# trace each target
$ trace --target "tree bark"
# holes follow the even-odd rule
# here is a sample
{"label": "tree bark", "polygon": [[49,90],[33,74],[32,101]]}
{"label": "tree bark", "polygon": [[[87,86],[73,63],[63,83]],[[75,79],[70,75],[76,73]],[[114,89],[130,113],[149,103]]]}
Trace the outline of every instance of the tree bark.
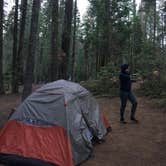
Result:
{"label": "tree bark", "polygon": [[17,37],[18,33],[17,35],[18,29],[18,0],[15,0],[15,7],[14,18],[14,22],[13,37],[13,53],[12,68],[12,93],[18,93],[18,88],[17,73],[17,69],[18,65],[17,60]]}
{"label": "tree bark", "polygon": [[58,55],[57,57],[58,53],[58,24],[59,26],[58,21],[58,6],[59,8],[58,4],[59,4],[58,0],[53,0],[51,1],[52,11],[52,24],[51,26],[52,30],[51,28],[52,33],[51,38],[51,64],[50,71],[51,77],[51,81],[54,81],[58,79]]}
{"label": "tree bark", "polygon": [[0,0],[0,94],[3,94],[4,93],[4,89],[3,76],[3,4],[4,4],[3,0]]}
{"label": "tree bark", "polygon": [[109,62],[110,62],[111,53],[110,49],[111,33],[111,20],[110,5],[111,7],[110,2],[110,0],[105,0],[105,24],[103,25],[107,26],[104,28],[106,28],[105,35],[104,34],[106,42],[105,45],[105,60],[104,65],[105,65]]}
{"label": "tree bark", "polygon": [[89,47],[89,42],[87,41],[85,41],[84,48],[84,52],[85,64],[84,69],[85,67],[84,71],[85,69],[85,80],[88,80],[89,76],[89,49],[88,45]]}
{"label": "tree bark", "polygon": [[66,57],[65,55],[63,62],[64,60],[63,65],[63,73],[62,77],[63,79],[67,79],[69,78],[68,71],[69,60],[70,50],[70,46],[71,40],[70,42],[71,37],[71,33],[72,19],[73,4],[73,0],[66,0],[65,5],[65,10],[64,27],[62,37],[62,51],[65,53]]}
{"label": "tree bark", "polygon": [[18,62],[17,69],[17,82],[23,83],[23,51],[22,53],[23,48],[25,29],[26,22],[27,6],[27,0],[22,0],[21,3],[21,18],[20,27],[19,42],[18,50],[17,59],[17,64]]}
{"label": "tree bark", "polygon": [[100,67],[100,61],[99,63],[100,58],[100,54],[99,41],[99,20],[97,17],[97,21],[96,25],[97,23],[96,28],[96,46],[95,50],[96,60],[96,79],[97,77],[97,72],[99,71]]}
{"label": "tree bark", "polygon": [[154,19],[153,32],[153,40],[154,50],[154,54],[156,51],[156,23],[157,25],[156,21],[157,23],[156,16],[156,0],[154,0],[154,5],[153,3],[154,12],[153,10],[154,14]]}
{"label": "tree bark", "polygon": [[133,19],[134,23],[133,21],[132,35],[131,33],[132,37],[131,35],[132,41],[131,46],[132,44],[131,48],[132,46],[131,55],[132,53],[131,58],[131,73],[133,73],[135,69],[135,65],[136,61],[135,63],[136,53],[136,39],[135,41],[136,37],[136,20],[135,22],[136,16],[136,2],[137,1],[133,0],[133,15],[134,21]]}
{"label": "tree bark", "polygon": [[26,67],[24,81],[24,87],[23,91],[22,100],[23,100],[31,94],[32,89],[32,85],[34,77],[34,67],[35,55],[36,45],[38,33],[38,23],[39,13],[41,1],[39,0],[33,0],[32,12],[31,21],[31,26],[29,40],[29,50],[26,62]]}
{"label": "tree bark", "polygon": [[75,0],[74,9],[74,20],[73,35],[73,42],[72,55],[71,70],[71,79],[74,80],[75,78],[75,56],[76,42],[76,34],[77,22],[76,18],[77,20],[77,0]]}

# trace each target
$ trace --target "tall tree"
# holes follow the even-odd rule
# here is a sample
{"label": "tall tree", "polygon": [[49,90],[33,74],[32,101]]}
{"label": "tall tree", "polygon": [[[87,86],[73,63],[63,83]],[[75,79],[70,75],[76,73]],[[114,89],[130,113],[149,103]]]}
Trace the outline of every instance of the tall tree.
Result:
{"label": "tall tree", "polygon": [[3,2],[4,4],[3,0],[0,0],[0,94],[3,94],[4,93],[4,89],[3,76]]}
{"label": "tall tree", "polygon": [[132,21],[133,21],[131,30],[132,32],[131,31],[130,42],[130,63],[131,69],[130,69],[132,73],[134,71],[135,67],[134,60],[135,56],[135,52],[136,44],[135,46],[136,32],[136,25],[135,21],[136,17],[136,4],[135,0],[133,0],[133,6],[132,4],[133,8],[133,17]]}
{"label": "tall tree", "polygon": [[[148,71],[157,66],[157,58],[159,56],[155,56],[159,53],[160,48],[158,46],[160,45],[159,42],[158,43],[160,37],[157,35],[161,34],[159,32],[159,22],[160,22],[158,9],[159,5],[157,5],[157,1],[158,0],[142,0],[140,14],[141,18],[142,30],[144,32],[144,36],[143,40],[144,44],[143,46],[145,46],[142,53],[145,54],[143,58],[142,56],[142,63],[145,69]],[[150,61],[147,64],[147,60]],[[148,59],[146,60],[145,59],[146,57]],[[161,3],[158,3],[159,4]]]}
{"label": "tall tree", "polygon": [[52,22],[51,29],[52,27],[51,32],[52,32],[51,35],[51,58],[50,60],[51,64],[50,71],[51,77],[51,81],[54,81],[58,79],[58,68],[57,64],[58,66],[57,60],[58,62],[58,4],[59,4],[58,0],[51,0],[52,14],[52,20],[51,24]]}
{"label": "tall tree", "polygon": [[[37,43],[36,53],[35,64],[34,75],[34,79],[35,83],[51,81],[51,69],[50,64],[51,64],[50,60],[51,56],[51,31],[52,17],[51,19],[52,11],[52,7],[51,0],[47,0],[49,1],[44,1],[41,7],[39,21],[39,34]],[[49,72],[49,77],[48,75]]]}
{"label": "tall tree", "polygon": [[86,40],[84,44],[84,51],[85,65],[84,67],[85,69],[84,79],[87,80],[88,80],[88,79],[90,76],[90,70],[89,72],[90,66],[90,62],[89,49],[89,43],[90,45],[89,40]]}
{"label": "tall tree", "polygon": [[65,54],[63,65],[63,74],[62,78],[67,79],[68,79],[69,75],[68,77],[68,71],[69,57],[70,53],[71,33],[72,20],[73,8],[73,0],[66,0],[65,3],[65,10],[64,23],[64,27],[62,35],[62,47],[61,45],[62,50]]}
{"label": "tall tree", "polygon": [[104,40],[105,42],[104,47],[105,45],[104,50],[105,56],[104,61],[104,65],[105,65],[109,62],[111,61],[111,51],[110,47],[111,37],[112,32],[110,31],[112,30],[111,25],[111,1],[109,0],[105,0],[104,3],[104,12],[105,10],[104,19],[104,24],[105,26],[104,33],[103,35],[105,40]]}
{"label": "tall tree", "polygon": [[146,20],[145,24],[146,24],[145,28],[146,28],[145,30],[147,34],[146,35],[147,39],[148,37],[149,39],[153,44],[153,45],[155,44],[156,36],[156,22],[157,24],[156,20],[157,22],[156,17],[157,19],[156,15],[157,17],[156,8],[156,0],[142,0],[143,8],[144,12],[145,10],[144,19]]}
{"label": "tall tree", "polygon": [[23,46],[24,40],[25,28],[26,22],[27,6],[27,0],[22,0],[21,3],[21,18],[20,27],[19,42],[18,48],[17,61],[17,74],[16,72],[17,81],[18,83],[23,81]]}
{"label": "tall tree", "polygon": [[[128,53],[130,30],[131,21],[130,17],[131,9],[131,0],[100,0],[96,1],[92,0],[89,0],[90,4],[87,14],[86,19],[85,17],[83,27],[84,33],[84,41],[83,39],[85,58],[86,56],[85,62],[87,62],[87,56],[88,58],[88,63],[84,64],[89,66],[87,71],[89,70],[90,75],[88,76],[93,77],[91,73],[97,73],[102,67],[111,62],[115,65],[120,65],[117,63],[121,63],[123,59],[128,58]],[[96,63],[96,72],[92,70],[92,66],[95,66]]]}
{"label": "tall tree", "polygon": [[161,49],[162,61],[163,65],[161,66],[163,66],[163,70],[165,70],[166,66],[166,45],[165,41],[166,35],[166,1],[162,3],[161,6],[160,12],[161,14],[161,25],[162,23],[161,28]]}
{"label": "tall tree", "polygon": [[23,100],[31,93],[32,89],[32,85],[34,77],[34,63],[35,57],[36,45],[38,33],[38,23],[39,13],[41,1],[39,0],[33,0],[32,13],[31,20],[31,24],[29,40],[29,50],[27,58],[26,65],[24,81],[24,87],[22,96],[22,100]]}
{"label": "tall tree", "polygon": [[14,18],[14,22],[13,37],[13,53],[12,68],[12,93],[18,93],[18,87],[17,76],[16,78],[17,74],[17,64],[18,66],[17,61],[17,37],[18,33],[17,35],[18,29],[18,0],[15,0],[15,7]]}
{"label": "tall tree", "polygon": [[153,15],[154,19],[153,32],[153,40],[154,54],[156,50],[155,47],[156,49],[156,32],[157,22],[156,17],[157,19],[156,8],[156,0],[153,0]]}
{"label": "tall tree", "polygon": [[74,80],[75,78],[74,77],[75,73],[74,75],[75,71],[75,58],[76,44],[76,35],[77,21],[77,0],[75,0],[74,7],[74,20],[73,35],[73,44],[72,53],[71,68],[71,79]]}

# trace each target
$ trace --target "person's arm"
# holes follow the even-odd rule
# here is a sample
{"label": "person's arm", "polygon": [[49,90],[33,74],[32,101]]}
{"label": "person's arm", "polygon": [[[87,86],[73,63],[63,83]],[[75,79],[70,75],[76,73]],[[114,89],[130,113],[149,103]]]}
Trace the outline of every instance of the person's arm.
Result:
{"label": "person's arm", "polygon": [[130,75],[125,74],[121,73],[120,75],[120,79],[123,80],[131,80],[130,77]]}

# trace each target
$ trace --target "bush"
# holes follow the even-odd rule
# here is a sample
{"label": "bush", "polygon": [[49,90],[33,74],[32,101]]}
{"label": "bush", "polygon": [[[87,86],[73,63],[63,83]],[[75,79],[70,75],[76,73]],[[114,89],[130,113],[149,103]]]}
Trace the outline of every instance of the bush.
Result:
{"label": "bush", "polygon": [[89,80],[85,82],[81,82],[80,84],[86,88],[95,95],[98,95],[112,97],[117,96],[119,92],[119,82],[118,77],[119,73],[117,71],[116,67],[111,64],[109,64],[101,68],[100,72],[98,74],[97,80]]}
{"label": "bush", "polygon": [[166,76],[163,74],[158,75],[158,73],[156,76],[156,72],[152,72],[154,73],[150,75],[146,77],[146,78],[143,82],[140,89],[141,94],[142,94],[151,98],[152,99],[151,102],[153,106],[153,107],[162,108],[166,108]]}
{"label": "bush", "polygon": [[166,77],[163,75],[156,76],[153,74],[152,74],[145,80],[144,80],[143,84],[141,86],[141,91],[145,96],[149,96],[155,98],[165,98],[166,96]]}
{"label": "bush", "polygon": [[80,84],[90,91],[92,93],[94,94],[92,95],[99,95],[103,96],[114,97],[118,95],[119,89],[119,83],[114,81],[111,79],[103,79],[101,80],[90,80],[85,82],[81,82]]}

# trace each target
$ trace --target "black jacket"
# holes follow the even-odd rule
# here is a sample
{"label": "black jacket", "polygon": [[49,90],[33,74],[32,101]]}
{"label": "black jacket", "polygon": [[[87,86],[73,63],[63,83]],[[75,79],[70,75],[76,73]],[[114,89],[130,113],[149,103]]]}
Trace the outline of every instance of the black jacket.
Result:
{"label": "black jacket", "polygon": [[127,74],[125,70],[129,67],[127,66],[129,65],[125,64],[121,66],[121,72],[119,76],[120,82],[120,90],[128,92],[132,91],[131,90],[131,86],[132,82],[130,76],[130,75],[128,72]]}

